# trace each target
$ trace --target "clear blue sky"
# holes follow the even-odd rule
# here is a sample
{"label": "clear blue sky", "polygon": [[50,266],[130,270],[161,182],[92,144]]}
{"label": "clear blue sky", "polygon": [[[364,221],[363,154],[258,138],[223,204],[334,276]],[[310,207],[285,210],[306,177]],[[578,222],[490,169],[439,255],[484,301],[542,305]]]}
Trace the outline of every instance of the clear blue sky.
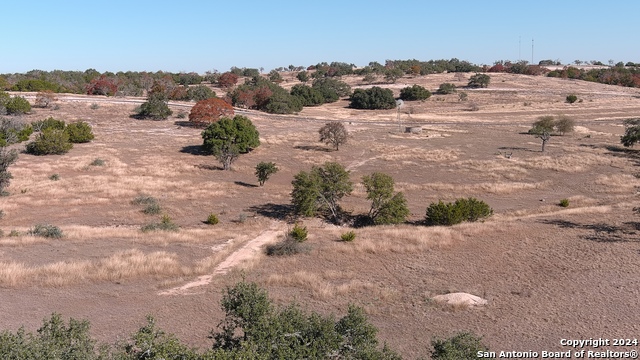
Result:
{"label": "clear blue sky", "polygon": [[320,62],[340,61],[363,66],[372,61],[383,63],[388,59],[414,59],[423,60],[456,58],[478,64],[492,64],[497,60],[531,60],[533,38],[535,63],[542,59],[559,59],[565,64],[575,60],[624,61],[640,62],[638,45],[640,1],[630,0],[607,2],[590,0],[574,1],[522,1],[420,0],[410,1],[348,0],[304,1],[194,0],[169,1],[159,0],[113,0],[109,1],[49,0],[16,1],[2,0],[1,13],[3,35],[0,44],[0,73],[26,72],[33,69],[48,70],[83,70],[94,68],[99,71],[192,71],[203,73],[208,70],[227,71],[231,66],[270,69],[291,64],[308,66]]}

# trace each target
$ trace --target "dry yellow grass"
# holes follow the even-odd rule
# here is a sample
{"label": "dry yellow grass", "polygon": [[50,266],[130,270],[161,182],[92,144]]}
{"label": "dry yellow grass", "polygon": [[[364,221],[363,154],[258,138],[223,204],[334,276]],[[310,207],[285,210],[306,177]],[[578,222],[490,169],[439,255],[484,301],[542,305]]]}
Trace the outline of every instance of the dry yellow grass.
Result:
{"label": "dry yellow grass", "polygon": [[0,286],[8,287],[42,285],[47,286],[60,286],[79,283],[86,281],[118,281],[143,276],[149,276],[159,278],[178,275],[183,276],[193,272],[189,267],[180,265],[175,254],[160,251],[146,254],[136,248],[119,252],[109,257],[96,261],[81,260],[71,261],[63,261],[37,266],[28,266],[22,263],[10,262],[0,263]]}
{"label": "dry yellow grass", "polygon": [[401,182],[396,184],[396,191],[414,191],[418,190],[441,191],[451,192],[455,198],[463,194],[476,194],[483,192],[494,194],[509,194],[525,190],[538,189],[543,188],[549,185],[550,181],[543,181],[541,182],[530,183],[522,182],[498,182],[494,183],[490,182],[486,182],[474,184],[463,184],[439,183],[435,183],[417,184]]}

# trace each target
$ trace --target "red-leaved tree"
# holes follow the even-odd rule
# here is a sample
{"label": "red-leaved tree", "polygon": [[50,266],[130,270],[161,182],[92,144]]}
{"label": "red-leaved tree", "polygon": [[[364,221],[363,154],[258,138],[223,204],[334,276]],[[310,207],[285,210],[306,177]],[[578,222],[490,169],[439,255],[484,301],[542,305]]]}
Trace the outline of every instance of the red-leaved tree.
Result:
{"label": "red-leaved tree", "polygon": [[238,80],[238,75],[235,74],[230,72],[226,72],[222,74],[221,74],[219,78],[218,79],[218,85],[222,88],[229,88],[237,84]]}
{"label": "red-leaved tree", "polygon": [[210,98],[197,102],[193,107],[189,115],[189,121],[198,126],[204,126],[217,121],[222,117],[228,117],[230,118],[234,116],[234,111],[232,106],[227,102],[219,98]]}
{"label": "red-leaved tree", "polygon": [[99,77],[94,79],[87,85],[86,89],[87,95],[101,95],[114,96],[118,89],[118,80],[111,79],[104,75],[102,75]]}

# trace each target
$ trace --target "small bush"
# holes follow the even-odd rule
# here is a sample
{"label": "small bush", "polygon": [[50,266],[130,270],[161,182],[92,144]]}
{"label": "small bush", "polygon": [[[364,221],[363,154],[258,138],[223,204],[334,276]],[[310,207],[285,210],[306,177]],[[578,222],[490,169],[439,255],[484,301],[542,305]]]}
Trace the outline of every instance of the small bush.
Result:
{"label": "small bush", "polygon": [[400,94],[400,99],[407,101],[426,100],[432,95],[430,91],[423,87],[418,85],[415,85],[401,89]]}
{"label": "small bush", "polygon": [[569,206],[569,200],[565,198],[565,199],[560,200],[559,205],[559,206],[564,207],[565,207],[565,208]]}
{"label": "small bush", "polygon": [[309,246],[298,241],[292,238],[288,237],[283,240],[275,244],[267,245],[266,250],[266,254],[270,256],[280,256],[293,255],[307,252],[310,250]]}
{"label": "small bush", "polygon": [[31,110],[31,106],[29,102],[23,97],[17,96],[13,96],[4,106],[6,110],[7,114],[14,115],[28,114]]}
{"label": "small bush", "polygon": [[433,350],[430,357],[434,360],[453,360],[476,359],[479,352],[488,351],[488,348],[481,342],[481,338],[472,333],[459,333],[448,339],[434,339],[432,342]]}
{"label": "small bush", "polygon": [[94,139],[94,134],[92,133],[92,129],[90,125],[83,121],[72,123],[68,124],[64,130],[69,136],[69,141],[72,143],[84,143],[89,142]]}
{"label": "small bush", "polygon": [[393,93],[390,89],[382,88],[375,86],[369,89],[356,89],[351,96],[349,107],[357,109],[367,109],[371,110],[384,109],[391,109],[396,108],[396,102]]}
{"label": "small bush", "polygon": [[17,237],[22,236],[22,233],[20,231],[16,230],[11,230],[9,234],[7,235],[10,237]]}
{"label": "small bush", "polygon": [[92,103],[90,106],[91,111],[92,110],[96,110],[99,109],[100,106],[96,103]]}
{"label": "small bush", "polygon": [[58,120],[52,117],[50,117],[44,120],[33,122],[32,125],[34,131],[41,132],[49,129],[64,130],[66,125],[64,120]]}
{"label": "small bush", "polygon": [[208,217],[205,223],[211,225],[215,225],[219,223],[218,215],[211,213]]}
{"label": "small bush", "polygon": [[301,243],[307,240],[308,233],[307,228],[298,224],[295,224],[295,225],[291,230],[288,235],[289,235],[289,237],[298,242]]}
{"label": "small bush", "polygon": [[62,230],[58,227],[50,224],[37,224],[32,228],[28,231],[28,235],[37,236],[48,238],[62,238],[63,234]]}
{"label": "small bush", "polygon": [[453,203],[445,203],[441,201],[437,203],[433,203],[427,208],[426,215],[426,223],[429,225],[454,225],[465,221],[474,222],[488,217],[492,215],[493,211],[489,205],[482,201],[472,198],[466,199],[462,198],[457,200]]}
{"label": "small bush", "polygon": [[0,210],[0,219],[3,219],[5,215],[4,210]]}
{"label": "small bush", "polygon": [[150,203],[145,206],[142,211],[144,214],[151,215],[155,215],[160,213],[162,209],[158,203]]}
{"label": "small bush", "polygon": [[182,110],[181,111],[180,110],[176,116],[178,119],[183,119],[187,117],[188,113]]}
{"label": "small bush", "polygon": [[58,181],[60,179],[60,175],[56,173],[49,176],[49,178],[50,180],[54,181]]}
{"label": "small bush", "polygon": [[130,202],[134,205],[145,205],[157,203],[158,201],[157,199],[151,196],[145,195],[140,195]]}
{"label": "small bush", "polygon": [[179,229],[178,225],[174,223],[169,216],[165,214],[162,218],[160,223],[153,223],[142,226],[141,229],[142,232],[157,231],[178,231]]}
{"label": "small bush", "polygon": [[247,218],[247,214],[243,213],[239,214],[238,217],[237,222],[240,223],[245,223]]}
{"label": "small bush", "polygon": [[35,155],[43,155],[56,154],[58,155],[67,153],[73,146],[73,144],[69,142],[69,135],[62,130],[52,129],[47,129],[39,134],[33,142],[29,143],[26,147],[26,152]]}
{"label": "small bush", "polygon": [[345,242],[351,242],[355,240],[356,235],[354,231],[350,231],[341,235],[341,240]]}
{"label": "small bush", "polygon": [[456,92],[456,88],[455,84],[449,83],[441,83],[437,91],[438,94],[443,94],[443,95],[447,94],[451,94]]}
{"label": "small bush", "polygon": [[571,104],[575,103],[578,99],[576,95],[572,94],[566,97],[566,102]]}
{"label": "small bush", "polygon": [[96,158],[88,165],[93,166],[104,166],[105,164],[105,160],[99,158]]}

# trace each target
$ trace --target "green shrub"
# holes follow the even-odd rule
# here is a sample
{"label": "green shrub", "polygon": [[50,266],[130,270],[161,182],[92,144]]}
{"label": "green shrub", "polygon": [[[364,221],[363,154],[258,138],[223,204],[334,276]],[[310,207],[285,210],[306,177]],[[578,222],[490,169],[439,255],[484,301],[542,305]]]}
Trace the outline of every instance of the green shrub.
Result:
{"label": "green shrub", "polygon": [[393,93],[390,89],[382,88],[375,86],[369,89],[356,89],[350,97],[350,108],[375,110],[378,109],[392,109],[396,107],[396,102]]}
{"label": "green shrub", "polygon": [[65,154],[73,147],[73,144],[69,142],[69,135],[62,130],[52,129],[47,129],[39,134],[33,142],[29,143],[26,147],[26,152],[34,155]]}
{"label": "green shrub", "polygon": [[169,216],[165,214],[162,218],[160,223],[152,223],[142,226],[141,229],[142,232],[157,231],[179,231],[179,226],[173,222]]}
{"label": "green shrub", "polygon": [[217,215],[213,213],[211,213],[208,217],[205,223],[211,225],[215,225],[219,223],[219,220]]}
{"label": "green shrub", "polygon": [[160,93],[151,93],[148,97],[146,102],[141,105],[138,113],[133,116],[143,119],[149,118],[155,120],[163,120],[168,118],[172,113],[167,104],[167,99],[165,95]]}
{"label": "green shrub", "polygon": [[4,106],[6,110],[7,114],[14,115],[28,114],[31,110],[31,106],[29,102],[23,97],[17,96],[13,96]]}
{"label": "green shrub", "polygon": [[33,129],[38,132],[41,132],[48,129],[64,130],[66,125],[65,122],[66,121],[54,119],[53,117],[50,117],[44,120],[33,122],[32,125]]}
{"label": "green shrub", "polygon": [[400,94],[400,99],[407,101],[426,100],[432,95],[430,91],[423,87],[418,85],[415,85],[401,89]]}
{"label": "green shrub", "polygon": [[473,88],[487,88],[490,82],[490,76],[486,74],[476,74],[472,76],[471,76],[467,86]]}
{"label": "green shrub", "polygon": [[576,95],[572,94],[566,97],[566,102],[571,104],[575,103],[578,99]]}
{"label": "green shrub", "polygon": [[354,231],[348,231],[350,232],[343,233],[341,236],[341,240],[345,242],[351,242],[355,240],[356,235]]}
{"label": "green shrub", "polygon": [[433,203],[427,208],[426,215],[426,223],[429,225],[454,225],[465,221],[474,222],[488,217],[493,214],[493,210],[485,202],[472,198],[466,199],[462,198],[457,200],[453,203],[445,203],[441,201],[437,203]]}
{"label": "green shrub", "polygon": [[303,242],[307,240],[308,232],[307,228],[296,223],[289,233],[289,237],[298,242]]}
{"label": "green shrub", "polygon": [[275,173],[279,170],[274,162],[261,162],[256,165],[255,170],[255,174],[258,179],[260,186],[263,186],[266,181],[268,180],[271,175]]}
{"label": "green shrub", "polygon": [[449,83],[441,83],[437,91],[438,94],[451,94],[456,92],[456,88],[455,84]]}
{"label": "green shrub", "polygon": [[488,348],[481,343],[481,338],[472,333],[462,332],[448,339],[434,339],[432,342],[433,350],[430,357],[434,360],[470,360],[478,358],[478,352],[488,351]]}
{"label": "green shrub", "polygon": [[62,230],[58,227],[50,224],[38,224],[31,228],[28,232],[29,235],[50,238],[62,238],[63,234]]}
{"label": "green shrub", "polygon": [[266,246],[265,251],[267,255],[272,256],[280,256],[293,255],[301,253],[305,253],[309,251],[310,247],[306,244],[300,242],[292,238],[287,236],[285,239],[275,244],[271,244]]}
{"label": "green shrub", "polygon": [[565,199],[560,200],[559,205],[559,206],[564,207],[568,207],[569,205],[569,200],[565,198]]}
{"label": "green shrub", "polygon": [[187,95],[189,99],[197,102],[203,100],[210,98],[216,97],[215,92],[208,87],[204,85],[199,85],[191,87],[187,90]]}
{"label": "green shrub", "polygon": [[21,142],[28,140],[30,136],[33,132],[32,126],[27,124],[23,121],[17,118],[0,118],[0,146],[5,146]]}
{"label": "green shrub", "polygon": [[69,136],[69,141],[72,143],[84,143],[89,142],[94,139],[94,134],[92,133],[92,129],[90,125],[83,121],[71,123],[66,126],[65,131]]}
{"label": "green shrub", "polygon": [[58,181],[60,179],[60,175],[56,173],[49,176],[49,178],[50,180],[54,181]]}
{"label": "green shrub", "polygon": [[92,110],[96,110],[99,109],[100,106],[96,103],[92,103],[90,106],[91,111]]}

